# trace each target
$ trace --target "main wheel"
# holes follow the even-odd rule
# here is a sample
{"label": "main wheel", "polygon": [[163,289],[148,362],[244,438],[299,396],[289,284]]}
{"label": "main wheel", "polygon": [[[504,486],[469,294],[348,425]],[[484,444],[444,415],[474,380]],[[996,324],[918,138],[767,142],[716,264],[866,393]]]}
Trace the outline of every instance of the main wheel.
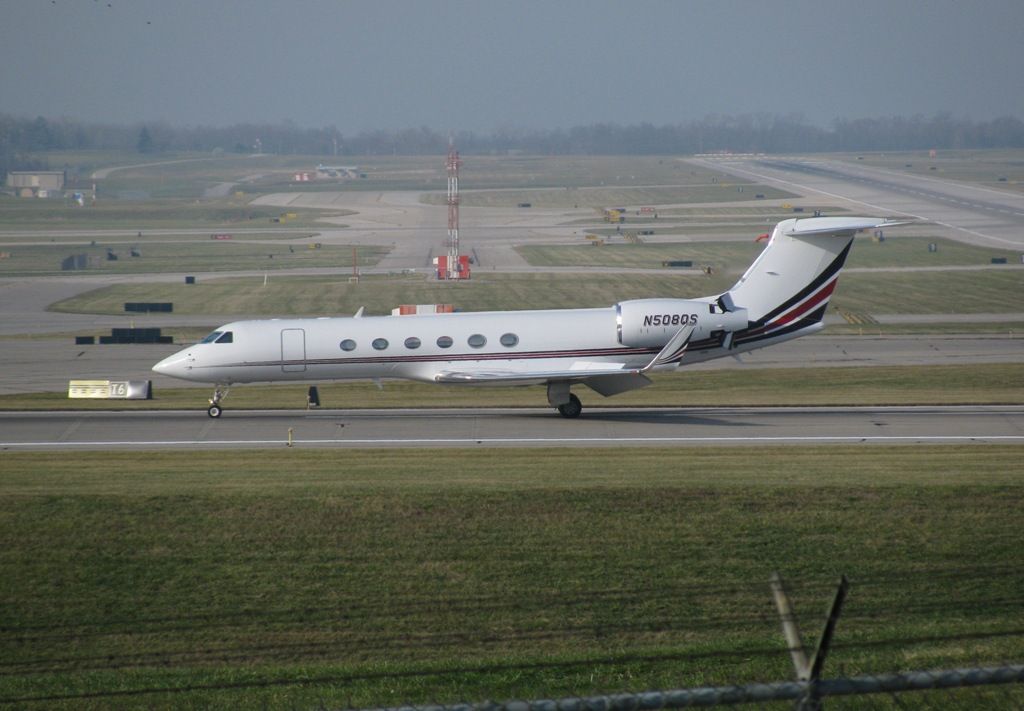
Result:
{"label": "main wheel", "polygon": [[582,405],[580,399],[574,394],[570,394],[570,402],[558,406],[558,411],[563,417],[570,418],[575,418],[579,416],[582,410]]}
{"label": "main wheel", "polygon": [[208,409],[208,416],[212,418],[219,418],[222,413],[222,409],[217,405],[211,405]]}

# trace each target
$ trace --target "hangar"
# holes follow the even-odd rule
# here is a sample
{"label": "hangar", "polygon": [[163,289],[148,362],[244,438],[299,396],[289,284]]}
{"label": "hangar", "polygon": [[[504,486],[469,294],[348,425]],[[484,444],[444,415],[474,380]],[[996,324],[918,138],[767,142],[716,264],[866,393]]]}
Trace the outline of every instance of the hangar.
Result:
{"label": "hangar", "polygon": [[18,197],[37,197],[41,198],[61,196],[66,180],[66,171],[12,171],[7,174],[6,187],[13,190]]}

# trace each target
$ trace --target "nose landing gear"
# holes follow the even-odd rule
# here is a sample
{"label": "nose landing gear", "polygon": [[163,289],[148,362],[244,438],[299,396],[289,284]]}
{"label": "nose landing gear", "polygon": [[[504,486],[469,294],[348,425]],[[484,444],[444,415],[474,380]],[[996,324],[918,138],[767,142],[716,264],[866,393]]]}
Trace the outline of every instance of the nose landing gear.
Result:
{"label": "nose landing gear", "polygon": [[207,411],[208,416],[212,418],[219,418],[222,413],[222,409],[220,405],[221,400],[226,397],[229,391],[227,386],[216,385],[213,395],[209,400],[210,405]]}

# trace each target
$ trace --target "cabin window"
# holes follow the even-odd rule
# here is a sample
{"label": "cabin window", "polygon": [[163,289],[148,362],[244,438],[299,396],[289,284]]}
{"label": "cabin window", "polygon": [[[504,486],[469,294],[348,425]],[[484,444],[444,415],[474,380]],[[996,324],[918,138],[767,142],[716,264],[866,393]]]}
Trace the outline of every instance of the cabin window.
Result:
{"label": "cabin window", "polygon": [[216,339],[215,343],[220,344],[233,342],[233,332],[227,331],[220,336]]}
{"label": "cabin window", "polygon": [[404,342],[405,347],[408,349],[418,349],[421,345],[421,340],[416,337],[408,337]]}
{"label": "cabin window", "polygon": [[383,350],[388,349],[389,343],[386,339],[382,338],[377,338],[372,341],[372,347],[377,350]]}
{"label": "cabin window", "polygon": [[201,344],[211,343],[217,340],[217,338],[224,332],[218,331],[214,331],[200,341]]}
{"label": "cabin window", "polygon": [[346,351],[353,351],[357,346],[356,342],[352,339],[345,339],[340,342],[340,346],[341,350]]}
{"label": "cabin window", "polygon": [[472,334],[468,339],[468,343],[471,347],[476,348],[480,348],[484,346],[487,342],[485,337],[481,334]]}
{"label": "cabin window", "polygon": [[516,334],[512,333],[505,333],[500,338],[500,343],[504,346],[509,347],[513,347],[519,344],[519,338]]}
{"label": "cabin window", "polygon": [[440,336],[436,342],[438,347],[443,348],[450,348],[453,344],[453,339],[448,336]]}

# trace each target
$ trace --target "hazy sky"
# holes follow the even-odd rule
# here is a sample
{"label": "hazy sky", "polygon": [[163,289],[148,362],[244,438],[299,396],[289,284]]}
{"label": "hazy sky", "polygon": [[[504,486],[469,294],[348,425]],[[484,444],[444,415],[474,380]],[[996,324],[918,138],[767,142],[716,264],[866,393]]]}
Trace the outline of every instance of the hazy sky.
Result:
{"label": "hazy sky", "polygon": [[426,126],[440,131],[567,127],[598,122],[667,124],[685,122],[714,114],[766,113],[801,116],[822,126],[839,117],[951,113],[954,117],[981,120],[1008,115],[1024,118],[1024,0],[866,0],[542,1],[132,0],[0,0],[0,112],[30,117],[39,115],[118,123],[161,120],[174,124],[203,125],[291,121],[306,127],[336,125],[342,132]]}

